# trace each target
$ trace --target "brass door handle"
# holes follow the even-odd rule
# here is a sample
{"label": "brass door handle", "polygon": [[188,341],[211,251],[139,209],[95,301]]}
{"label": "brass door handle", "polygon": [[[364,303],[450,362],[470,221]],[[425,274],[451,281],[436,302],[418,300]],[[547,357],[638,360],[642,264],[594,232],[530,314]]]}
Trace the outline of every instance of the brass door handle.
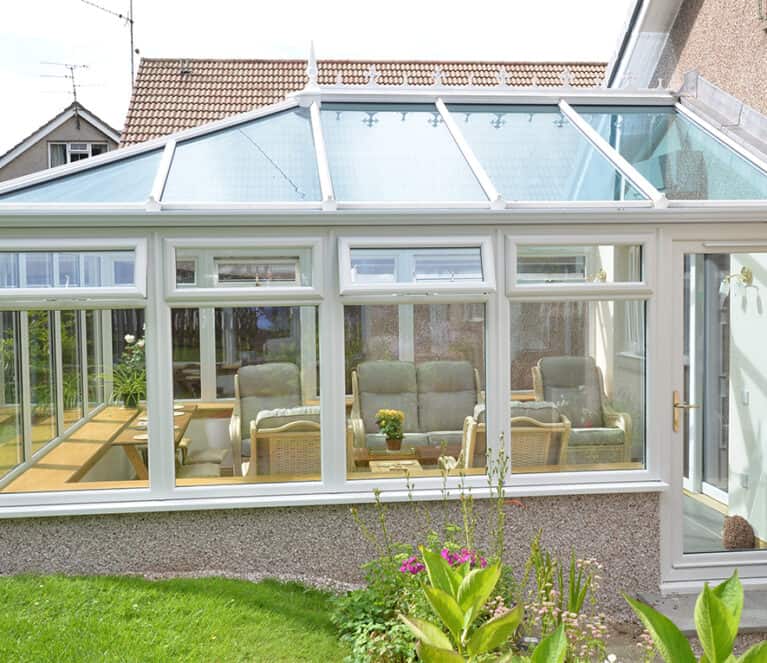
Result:
{"label": "brass door handle", "polygon": [[679,432],[681,425],[681,418],[680,411],[683,410],[695,409],[700,408],[700,405],[686,402],[680,400],[679,391],[675,390],[673,392],[673,432]]}

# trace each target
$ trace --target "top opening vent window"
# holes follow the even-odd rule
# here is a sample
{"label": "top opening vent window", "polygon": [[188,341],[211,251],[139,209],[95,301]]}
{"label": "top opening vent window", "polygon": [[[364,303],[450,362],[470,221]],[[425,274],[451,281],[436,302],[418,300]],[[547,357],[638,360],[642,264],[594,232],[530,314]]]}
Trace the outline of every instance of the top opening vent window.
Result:
{"label": "top opening vent window", "polygon": [[490,243],[456,239],[456,244],[420,246],[415,241],[393,246],[384,240],[363,240],[341,240],[341,278],[342,292],[364,291],[389,293],[427,291],[486,291],[494,288],[489,259]]}

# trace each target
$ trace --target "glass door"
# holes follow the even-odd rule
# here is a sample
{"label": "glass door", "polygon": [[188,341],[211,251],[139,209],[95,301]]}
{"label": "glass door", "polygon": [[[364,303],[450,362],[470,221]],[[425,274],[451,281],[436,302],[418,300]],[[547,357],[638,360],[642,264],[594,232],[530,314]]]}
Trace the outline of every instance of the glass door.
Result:
{"label": "glass door", "polygon": [[767,312],[764,299],[767,295],[767,252],[711,251],[703,247],[699,250],[683,252],[682,389],[674,392],[673,425],[677,437],[681,436],[683,480],[681,484],[682,554],[740,552],[767,547],[767,354]]}

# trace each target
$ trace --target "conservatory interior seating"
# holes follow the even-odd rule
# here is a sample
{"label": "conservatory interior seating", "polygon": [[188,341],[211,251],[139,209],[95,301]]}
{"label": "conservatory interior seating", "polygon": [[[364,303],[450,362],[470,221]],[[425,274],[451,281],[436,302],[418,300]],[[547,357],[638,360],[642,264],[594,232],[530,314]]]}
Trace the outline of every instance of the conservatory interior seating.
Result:
{"label": "conservatory interior seating", "polygon": [[630,460],[631,448],[631,418],[628,413],[615,411],[606,396],[602,371],[592,357],[543,357],[533,368],[533,382],[536,399],[541,402],[554,403],[571,425],[564,457],[567,464],[626,462]]}
{"label": "conservatory interior seating", "polygon": [[235,475],[242,474],[242,457],[250,457],[247,475],[268,474],[318,474],[320,470],[320,410],[318,405],[302,405],[300,370],[297,365],[286,362],[265,363],[239,368],[234,381],[235,397],[230,430]]}
{"label": "conservatory interior seating", "polygon": [[396,360],[362,361],[352,373],[353,404],[349,423],[353,436],[355,448],[373,450],[384,449],[386,437],[377,431],[376,414],[380,409],[395,409],[405,413],[403,425],[404,435],[402,448],[443,448],[456,457],[462,445],[464,420],[481,400],[479,373],[468,361],[437,360],[418,363]]}

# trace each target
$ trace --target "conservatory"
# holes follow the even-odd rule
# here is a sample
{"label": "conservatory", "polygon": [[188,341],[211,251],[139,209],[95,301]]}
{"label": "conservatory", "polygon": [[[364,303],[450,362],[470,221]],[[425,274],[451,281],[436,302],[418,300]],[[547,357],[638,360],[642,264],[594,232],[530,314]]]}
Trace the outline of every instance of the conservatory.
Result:
{"label": "conservatory", "polygon": [[[766,346],[760,338],[767,327],[767,166],[701,118],[670,90],[456,87],[318,86],[311,75],[309,86],[280,104],[0,184],[0,517],[354,502],[379,487],[386,499],[432,499],[461,484],[481,497],[500,474],[508,495],[661,494],[662,550],[669,580],[693,578],[699,569],[740,565],[744,576],[767,577],[767,525]],[[748,521],[756,536],[753,550],[729,550],[720,535],[723,518],[736,513]]]}

